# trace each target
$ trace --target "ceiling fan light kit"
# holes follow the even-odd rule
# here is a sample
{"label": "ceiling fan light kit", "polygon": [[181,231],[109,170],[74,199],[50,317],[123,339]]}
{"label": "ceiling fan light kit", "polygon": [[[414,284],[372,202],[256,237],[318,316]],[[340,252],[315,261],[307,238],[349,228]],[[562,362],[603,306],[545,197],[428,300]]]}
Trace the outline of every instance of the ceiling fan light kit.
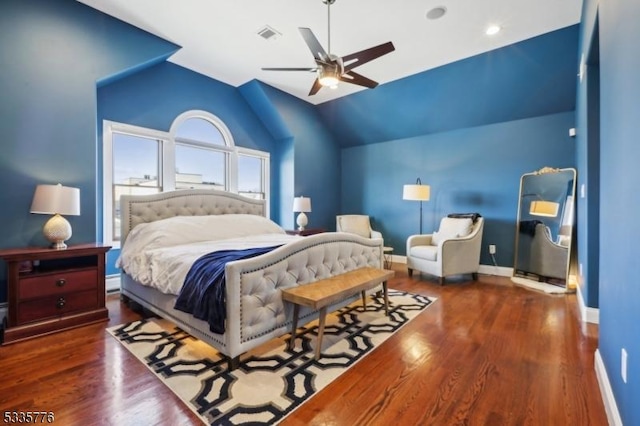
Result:
{"label": "ceiling fan light kit", "polygon": [[331,53],[330,30],[330,7],[336,0],[321,0],[327,5],[328,25],[328,51],[327,53],[309,28],[299,28],[300,33],[311,52],[316,63],[316,68],[301,67],[295,68],[262,68],[262,70],[271,71],[309,71],[316,72],[316,77],[308,96],[316,94],[323,87],[336,88],[341,81],[369,88],[377,87],[378,83],[353,71],[357,67],[395,50],[393,43],[389,42],[342,57],[337,56]]}

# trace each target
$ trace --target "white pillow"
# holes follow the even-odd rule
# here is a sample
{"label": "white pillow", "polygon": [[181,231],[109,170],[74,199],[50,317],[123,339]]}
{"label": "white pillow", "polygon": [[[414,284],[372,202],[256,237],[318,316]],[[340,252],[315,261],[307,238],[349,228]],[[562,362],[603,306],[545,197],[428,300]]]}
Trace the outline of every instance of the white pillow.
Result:
{"label": "white pillow", "polygon": [[439,230],[433,233],[432,238],[432,245],[437,245],[443,241],[448,239],[465,237],[471,233],[473,229],[473,221],[469,218],[453,218],[445,217],[441,219]]}

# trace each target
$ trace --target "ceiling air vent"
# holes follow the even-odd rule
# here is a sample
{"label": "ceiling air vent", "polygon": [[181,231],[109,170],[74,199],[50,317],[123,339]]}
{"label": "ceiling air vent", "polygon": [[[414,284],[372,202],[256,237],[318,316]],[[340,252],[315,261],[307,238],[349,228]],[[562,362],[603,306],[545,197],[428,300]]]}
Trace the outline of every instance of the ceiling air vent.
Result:
{"label": "ceiling air vent", "polygon": [[278,31],[267,25],[266,25],[258,31],[257,34],[266,40],[273,40],[278,39],[276,38],[282,34],[278,32]]}

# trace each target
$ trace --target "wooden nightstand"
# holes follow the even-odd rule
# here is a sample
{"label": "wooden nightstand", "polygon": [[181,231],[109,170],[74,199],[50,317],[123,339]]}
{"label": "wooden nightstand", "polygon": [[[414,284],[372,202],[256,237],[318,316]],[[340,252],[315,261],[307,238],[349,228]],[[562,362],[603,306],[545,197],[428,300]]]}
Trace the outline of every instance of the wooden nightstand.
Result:
{"label": "wooden nightstand", "polygon": [[5,344],[108,319],[108,311],[105,306],[105,254],[111,247],[98,244],[74,245],[62,250],[46,248],[31,248],[0,250],[0,257],[7,263],[8,299],[8,317],[4,323],[3,344]]}
{"label": "wooden nightstand", "polygon": [[301,231],[296,229],[297,230],[286,230],[286,233],[290,235],[294,235],[307,236],[321,233],[325,232],[325,230],[320,228],[313,228],[309,229],[305,229]]}

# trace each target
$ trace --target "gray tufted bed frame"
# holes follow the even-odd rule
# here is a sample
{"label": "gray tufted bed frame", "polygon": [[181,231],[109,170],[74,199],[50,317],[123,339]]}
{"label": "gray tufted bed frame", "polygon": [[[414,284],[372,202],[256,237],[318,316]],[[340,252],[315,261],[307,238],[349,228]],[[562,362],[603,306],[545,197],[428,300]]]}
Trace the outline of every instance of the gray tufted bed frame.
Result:
{"label": "gray tufted bed frame", "polygon": [[[382,267],[382,242],[344,233],[329,232],[302,238],[266,254],[249,259],[230,262],[226,265],[226,325],[224,334],[217,334],[210,331],[207,323],[183,312],[173,309],[175,297],[138,283],[122,270],[121,293],[125,299],[131,299],[217,349],[228,358],[231,369],[238,365],[240,355],[276,337],[282,336],[290,331],[293,309],[282,301],[280,289],[309,283],[365,266]],[[265,216],[265,203],[261,200],[255,200],[223,191],[195,189],[148,195],[121,197],[122,226],[121,241],[124,246],[128,234],[136,225],[175,216],[213,215],[242,213]],[[317,311],[300,311],[301,324],[317,318]],[[336,309],[355,300],[355,296],[335,304],[332,308]]]}

